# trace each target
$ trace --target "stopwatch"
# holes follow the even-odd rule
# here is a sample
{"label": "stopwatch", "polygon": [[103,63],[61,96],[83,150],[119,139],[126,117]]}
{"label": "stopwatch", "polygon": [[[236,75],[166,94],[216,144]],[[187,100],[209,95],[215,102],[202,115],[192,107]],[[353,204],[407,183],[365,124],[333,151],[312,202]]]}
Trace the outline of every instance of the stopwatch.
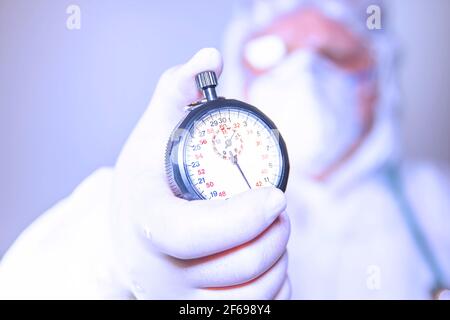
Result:
{"label": "stopwatch", "polygon": [[197,87],[203,91],[204,99],[188,106],[186,115],[174,129],[167,145],[166,156],[166,170],[170,187],[175,195],[188,200],[203,199],[226,199],[250,189],[273,186],[285,191],[287,184],[289,172],[289,162],[286,144],[274,123],[263,113],[255,107],[241,101],[220,97],[216,95],[217,77],[213,71],[205,71],[195,76]]}

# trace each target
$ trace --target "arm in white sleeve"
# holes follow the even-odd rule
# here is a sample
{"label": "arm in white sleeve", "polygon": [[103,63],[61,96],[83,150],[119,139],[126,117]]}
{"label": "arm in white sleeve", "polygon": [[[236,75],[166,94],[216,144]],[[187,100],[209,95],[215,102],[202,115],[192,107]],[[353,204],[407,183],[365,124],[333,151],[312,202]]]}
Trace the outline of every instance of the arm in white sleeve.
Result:
{"label": "arm in white sleeve", "polygon": [[68,198],[62,201],[40,217],[21,234],[0,263],[0,298],[7,299],[79,299],[126,298],[130,296],[114,281],[111,259],[112,248],[110,244],[107,225],[108,221],[107,217],[113,176],[112,169],[100,169],[87,178]]}

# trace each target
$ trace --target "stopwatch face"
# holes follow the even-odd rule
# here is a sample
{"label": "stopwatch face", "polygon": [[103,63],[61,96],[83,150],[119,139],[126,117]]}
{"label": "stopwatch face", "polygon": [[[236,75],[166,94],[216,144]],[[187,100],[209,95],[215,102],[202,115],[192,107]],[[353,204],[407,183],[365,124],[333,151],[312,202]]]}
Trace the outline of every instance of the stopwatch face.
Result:
{"label": "stopwatch face", "polygon": [[257,109],[251,106],[235,100],[227,100],[223,99],[214,103],[208,103],[188,116],[180,127],[178,142],[171,146],[177,150],[170,159],[175,168],[175,182],[182,196],[189,199],[226,199],[235,195],[251,189],[269,186],[274,186],[284,190],[286,186],[289,167],[286,146],[273,122]]}

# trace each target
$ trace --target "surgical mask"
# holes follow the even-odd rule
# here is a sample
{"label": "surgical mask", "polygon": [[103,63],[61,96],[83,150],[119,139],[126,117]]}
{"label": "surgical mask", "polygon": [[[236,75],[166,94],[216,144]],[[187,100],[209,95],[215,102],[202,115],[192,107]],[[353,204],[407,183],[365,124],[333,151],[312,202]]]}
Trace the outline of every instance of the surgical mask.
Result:
{"label": "surgical mask", "polygon": [[356,77],[339,69],[331,62],[311,51],[302,50],[291,54],[274,68],[253,80],[247,90],[247,96],[250,103],[260,108],[270,116],[278,126],[287,144],[292,167],[304,174],[319,174],[344,154],[360,136],[363,125],[359,114],[357,85],[358,81]]}

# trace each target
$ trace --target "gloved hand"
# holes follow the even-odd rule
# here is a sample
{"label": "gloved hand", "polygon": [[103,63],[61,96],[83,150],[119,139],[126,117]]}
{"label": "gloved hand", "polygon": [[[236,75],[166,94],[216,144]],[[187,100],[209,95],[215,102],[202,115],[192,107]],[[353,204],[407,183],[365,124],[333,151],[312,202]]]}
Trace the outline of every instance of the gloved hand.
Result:
{"label": "gloved hand", "polygon": [[276,188],[266,188],[250,191],[225,201],[187,201],[174,197],[166,181],[164,158],[166,144],[171,132],[183,115],[184,106],[201,98],[193,79],[200,71],[213,70],[219,76],[222,68],[222,57],[216,49],[203,49],[185,64],[173,68],[165,72],[160,79],[148,109],[129,138],[122,151],[115,169],[111,224],[115,256],[115,267],[122,284],[138,298],[165,299],[265,299],[277,298],[284,299],[289,298],[290,290],[287,274],[287,262],[286,247],[290,230],[289,220],[285,213],[286,203],[284,194]]}

